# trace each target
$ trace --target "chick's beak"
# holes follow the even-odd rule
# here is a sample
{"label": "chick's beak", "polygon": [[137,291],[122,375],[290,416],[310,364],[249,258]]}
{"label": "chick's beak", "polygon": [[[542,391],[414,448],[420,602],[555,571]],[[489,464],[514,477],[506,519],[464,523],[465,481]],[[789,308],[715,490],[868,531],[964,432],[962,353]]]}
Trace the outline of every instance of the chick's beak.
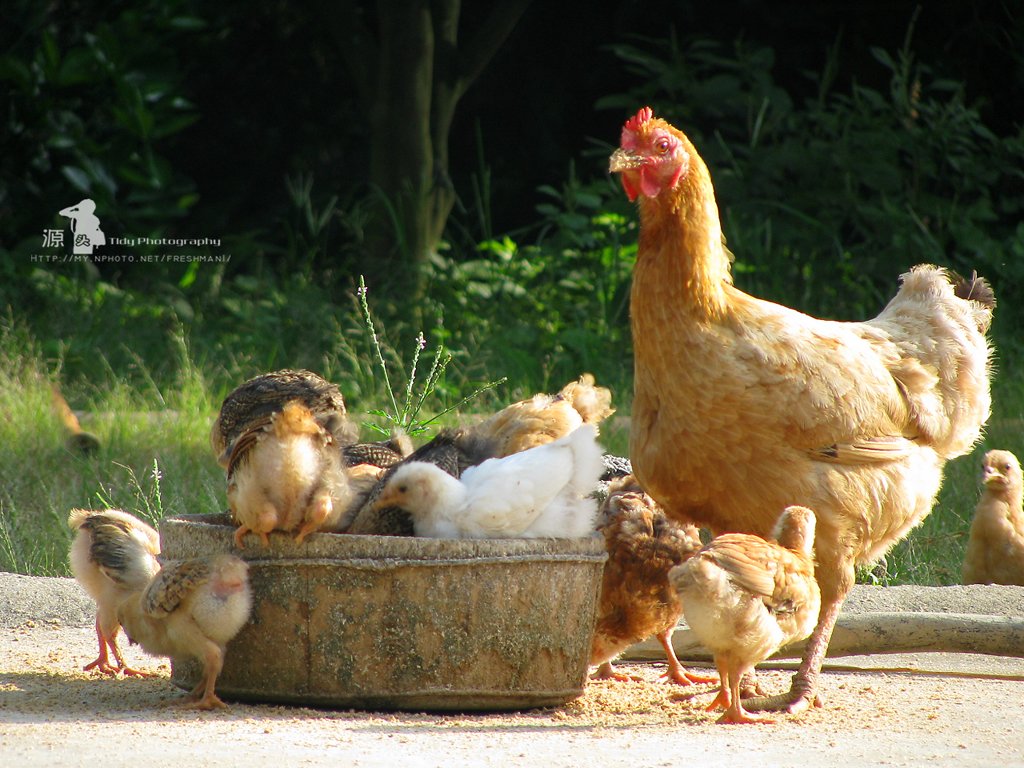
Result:
{"label": "chick's beak", "polygon": [[370,511],[377,511],[389,507],[394,506],[400,494],[390,488],[386,488],[370,505]]}
{"label": "chick's beak", "polygon": [[619,148],[610,156],[609,171],[615,173],[636,169],[644,166],[647,163],[645,157],[635,152],[621,148]]}

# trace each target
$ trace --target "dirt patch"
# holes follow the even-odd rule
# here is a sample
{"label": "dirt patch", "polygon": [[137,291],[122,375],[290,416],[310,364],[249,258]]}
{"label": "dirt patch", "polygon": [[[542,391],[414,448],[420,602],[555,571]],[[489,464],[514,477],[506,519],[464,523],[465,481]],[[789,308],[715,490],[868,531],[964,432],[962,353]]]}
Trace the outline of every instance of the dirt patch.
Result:
{"label": "dirt patch", "polygon": [[[643,678],[636,683],[590,682],[581,698],[557,708],[498,714],[377,713],[235,703],[226,711],[203,713],[178,708],[183,693],[170,683],[167,661],[145,657],[135,646],[125,650],[129,663],[158,675],[147,679],[94,678],[80,669],[97,655],[91,602],[71,579],[29,579],[0,573],[0,751],[6,764],[26,766],[136,765],[179,766],[185,761],[233,764],[243,760],[249,768],[313,765],[379,766],[510,765],[578,766],[590,761],[605,766],[730,766],[752,762],[762,766],[841,764],[975,767],[1024,763],[1024,735],[1017,726],[1024,697],[1024,664],[1020,659],[962,654],[876,655],[831,659],[822,681],[826,705],[797,717],[780,716],[775,724],[720,727],[704,708],[713,696],[713,685],[682,689],[659,682],[661,663],[627,663],[619,668]],[[851,597],[850,610],[981,612],[1019,616],[1023,590],[979,590],[975,588],[867,588]],[[761,683],[771,690],[783,690],[789,684],[790,668],[761,671]]]}

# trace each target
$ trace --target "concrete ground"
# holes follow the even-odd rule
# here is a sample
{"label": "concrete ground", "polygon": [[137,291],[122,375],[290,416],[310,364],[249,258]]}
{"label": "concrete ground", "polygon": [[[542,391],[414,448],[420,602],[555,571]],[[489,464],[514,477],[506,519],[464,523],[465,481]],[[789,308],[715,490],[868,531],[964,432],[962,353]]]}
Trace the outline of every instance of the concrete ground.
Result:
{"label": "concrete ground", "polygon": [[[715,688],[707,684],[685,692],[657,681],[662,664],[636,661],[620,665],[644,679],[633,683],[590,682],[582,697],[561,707],[527,712],[476,714],[373,713],[234,703],[227,711],[197,712],[177,707],[183,693],[169,683],[166,660],[145,658],[135,647],[127,649],[128,661],[158,675],[147,679],[101,679],[80,671],[96,654],[92,603],[73,580],[32,578],[0,573],[0,753],[4,766],[144,765],[243,764],[250,768],[308,765],[384,766],[499,765],[699,766],[886,765],[990,766],[1024,764],[1024,731],[1018,728],[1024,697],[1024,644],[1018,632],[1024,612],[1024,588],[976,587],[924,588],[857,588],[844,613],[854,627],[859,619],[905,615],[964,617],[967,635],[1002,636],[1000,642],[1018,648],[1017,656],[932,650],[897,654],[870,652],[831,658],[823,680],[826,706],[797,717],[781,716],[775,724],[719,727],[704,709]],[[779,691],[787,686],[793,663],[782,660],[760,675],[762,684]],[[939,632],[932,644],[961,643],[962,634]],[[645,657],[642,646],[630,655]]]}

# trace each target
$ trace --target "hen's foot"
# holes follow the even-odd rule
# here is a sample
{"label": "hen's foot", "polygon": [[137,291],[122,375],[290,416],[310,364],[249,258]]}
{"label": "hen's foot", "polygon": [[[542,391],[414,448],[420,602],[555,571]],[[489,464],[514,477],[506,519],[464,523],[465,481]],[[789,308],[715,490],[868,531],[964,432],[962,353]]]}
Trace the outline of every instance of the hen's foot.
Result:
{"label": "hen's foot", "polygon": [[789,691],[783,694],[768,696],[759,696],[741,701],[743,707],[750,711],[771,711],[798,714],[806,711],[812,707],[820,707],[824,705],[824,700],[814,685],[807,683],[798,676],[794,678],[792,687]]}

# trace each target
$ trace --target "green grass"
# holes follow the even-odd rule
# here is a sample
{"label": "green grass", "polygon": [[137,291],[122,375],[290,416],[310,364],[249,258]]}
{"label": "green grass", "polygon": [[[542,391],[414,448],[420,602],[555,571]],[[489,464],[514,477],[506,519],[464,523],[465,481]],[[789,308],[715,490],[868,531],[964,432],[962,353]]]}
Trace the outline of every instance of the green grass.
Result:
{"label": "green grass", "polygon": [[[168,515],[221,512],[226,508],[224,476],[208,444],[209,430],[226,390],[261,368],[255,362],[200,365],[197,360],[212,360],[213,340],[196,353],[173,328],[167,335],[167,356],[159,378],[138,358],[129,372],[117,372],[109,365],[100,366],[101,375],[65,386],[65,397],[82,416],[82,427],[98,437],[102,448],[92,456],[83,456],[65,447],[65,434],[51,404],[50,384],[62,378],[62,359],[44,353],[44,346],[24,327],[0,316],[0,570],[37,575],[66,575],[70,533],[65,522],[70,508],[121,507],[154,523]],[[998,446],[1024,456],[1024,387],[1014,362],[1024,357],[1013,348],[1005,350],[994,385],[994,411],[983,442],[970,454],[948,463],[943,489],[933,513],[877,566],[860,571],[862,583],[942,585],[958,583],[971,517],[979,494],[978,473],[983,452]],[[340,384],[354,418],[362,424],[365,438],[377,434],[370,424],[387,425],[388,419],[370,414],[391,402],[369,345],[359,340],[358,329],[340,321],[339,341],[316,368]],[[458,376],[458,352],[451,371],[425,401],[423,419],[439,413],[479,386]],[[488,392],[444,419],[446,425],[530,394],[532,386],[504,386]],[[603,443],[611,452],[626,454],[628,447],[626,420],[612,417],[603,431]],[[401,354],[385,342],[381,357],[393,370],[391,379],[406,387],[408,372]],[[629,416],[631,392],[627,385],[598,378],[599,383],[611,386],[619,415]]]}

